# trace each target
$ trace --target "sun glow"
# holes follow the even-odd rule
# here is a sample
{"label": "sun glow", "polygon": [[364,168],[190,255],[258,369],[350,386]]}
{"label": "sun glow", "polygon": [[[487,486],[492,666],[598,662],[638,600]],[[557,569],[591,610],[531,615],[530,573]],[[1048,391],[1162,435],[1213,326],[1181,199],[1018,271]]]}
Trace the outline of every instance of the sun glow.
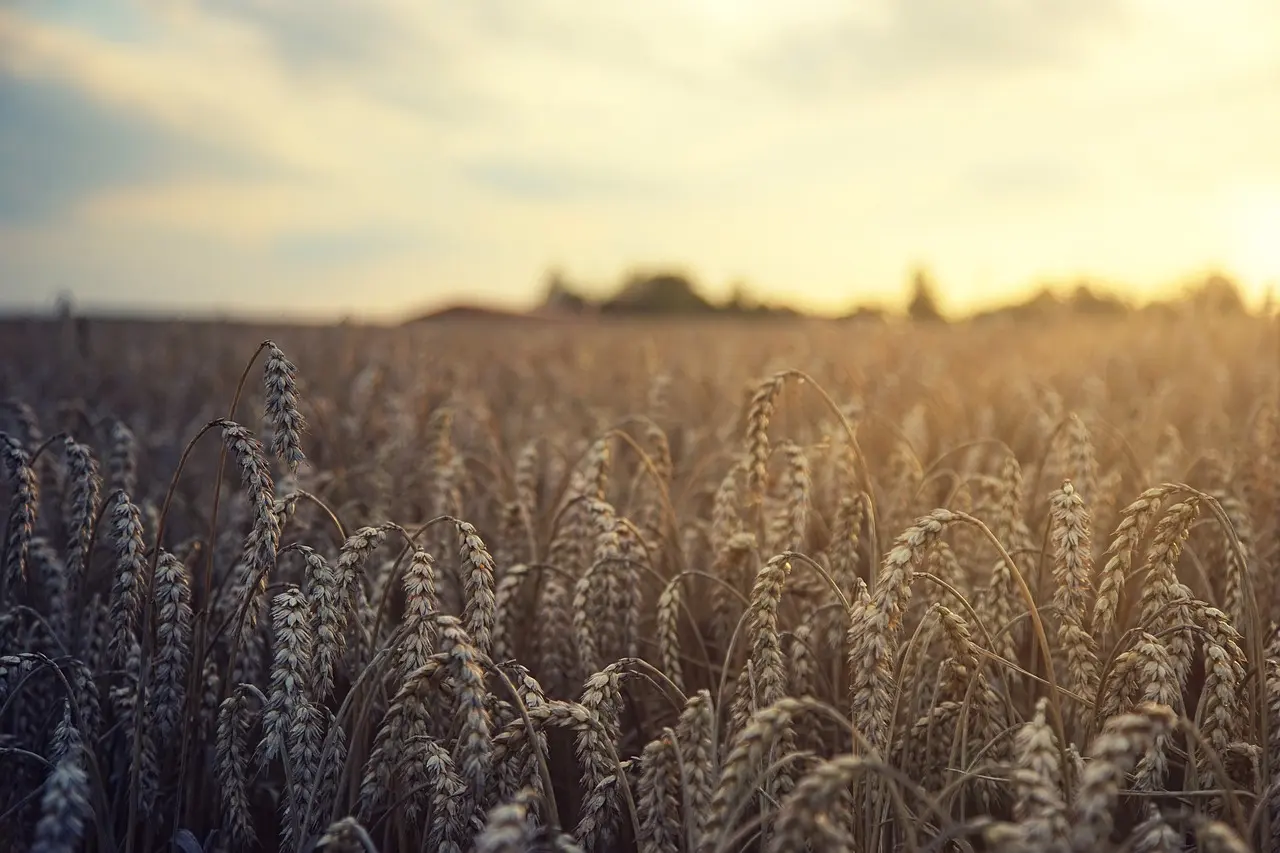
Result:
{"label": "sun glow", "polygon": [[1236,213],[1233,228],[1235,238],[1232,250],[1232,266],[1254,292],[1262,295],[1268,287],[1280,286],[1280,186],[1254,189],[1245,194],[1235,206]]}

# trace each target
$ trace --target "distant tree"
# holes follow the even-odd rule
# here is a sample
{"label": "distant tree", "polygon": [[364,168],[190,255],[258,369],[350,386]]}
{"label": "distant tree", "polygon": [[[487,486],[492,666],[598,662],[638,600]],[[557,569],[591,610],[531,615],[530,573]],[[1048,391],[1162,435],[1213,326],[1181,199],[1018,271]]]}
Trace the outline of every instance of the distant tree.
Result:
{"label": "distant tree", "polygon": [[57,294],[54,308],[56,317],[61,321],[66,322],[70,320],[75,314],[74,303],[74,298],[71,292],[67,291],[62,291]]}
{"label": "distant tree", "polygon": [[885,319],[885,310],[879,307],[862,305],[857,307],[851,312],[845,315],[844,319],[864,323],[882,323]]}
{"label": "distant tree", "polygon": [[1204,279],[1200,285],[1194,288],[1190,296],[1190,302],[1196,309],[1217,314],[1245,314],[1244,302],[1238,284],[1230,278],[1220,273],[1213,273]]}
{"label": "distant tree", "polygon": [[737,314],[750,313],[759,307],[755,299],[744,282],[738,281],[733,284],[729,298],[724,304],[721,310],[727,313]]}
{"label": "distant tree", "polygon": [[546,285],[543,306],[548,309],[576,313],[586,310],[589,304],[588,300],[570,286],[562,272],[558,269],[552,269],[546,276]]}
{"label": "distant tree", "polygon": [[1122,314],[1128,309],[1125,303],[1115,297],[1096,293],[1087,283],[1081,282],[1076,287],[1070,301],[1071,308],[1077,313],[1088,314]]}
{"label": "distant tree", "polygon": [[632,275],[616,296],[604,303],[602,311],[609,313],[663,314],[690,314],[709,313],[716,309],[697,292],[693,285],[685,276],[672,273]]}
{"label": "distant tree", "polygon": [[908,308],[908,314],[913,321],[935,322],[944,320],[938,307],[933,283],[927,272],[923,269],[918,269],[913,273],[912,290],[912,298]]}
{"label": "distant tree", "polygon": [[1053,316],[1061,310],[1061,302],[1049,287],[1043,287],[1023,303],[1014,307],[1014,315],[1026,318]]}

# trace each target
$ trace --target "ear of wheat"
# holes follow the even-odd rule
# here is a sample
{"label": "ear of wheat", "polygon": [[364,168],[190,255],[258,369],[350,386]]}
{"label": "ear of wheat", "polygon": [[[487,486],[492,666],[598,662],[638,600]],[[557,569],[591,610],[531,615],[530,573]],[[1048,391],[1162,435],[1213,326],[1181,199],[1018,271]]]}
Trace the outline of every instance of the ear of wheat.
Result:
{"label": "ear of wheat", "polygon": [[640,323],[594,318],[562,326],[288,327],[286,349],[247,326],[151,324],[141,335],[92,319],[105,362],[71,364],[38,322],[3,322],[0,418],[0,849],[44,851],[348,851],[729,853],[804,850],[1082,853],[1267,851],[1280,840],[1280,398],[1265,323],[1173,314],[982,325]]}

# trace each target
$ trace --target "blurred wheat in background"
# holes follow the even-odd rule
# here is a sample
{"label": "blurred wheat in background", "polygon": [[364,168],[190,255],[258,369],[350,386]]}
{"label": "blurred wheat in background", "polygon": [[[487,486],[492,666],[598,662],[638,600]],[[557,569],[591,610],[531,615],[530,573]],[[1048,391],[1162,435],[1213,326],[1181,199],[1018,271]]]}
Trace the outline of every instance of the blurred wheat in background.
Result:
{"label": "blurred wheat in background", "polygon": [[262,345],[253,326],[90,323],[81,350],[51,322],[6,323],[0,436],[8,501],[0,601],[0,817],[10,850],[128,850],[637,850],[694,853],[746,850],[1271,850],[1280,836],[1280,417],[1274,322],[1237,313],[1210,315],[1174,305],[1162,314],[950,325],[861,322],[523,321],[478,318],[394,327],[289,327]]}

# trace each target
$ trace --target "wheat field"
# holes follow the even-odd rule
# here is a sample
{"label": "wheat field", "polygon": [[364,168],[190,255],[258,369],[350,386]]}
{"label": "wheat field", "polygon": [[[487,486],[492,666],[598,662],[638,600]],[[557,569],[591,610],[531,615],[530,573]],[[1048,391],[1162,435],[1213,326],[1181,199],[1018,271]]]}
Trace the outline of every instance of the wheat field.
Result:
{"label": "wheat field", "polygon": [[1280,339],[1275,320],[1171,311],[1107,318],[966,324],[465,321],[390,328],[93,322],[81,327],[10,321],[0,336],[0,506],[6,507],[0,585],[0,844],[12,851],[642,851],[660,853],[755,851],[1229,851],[1280,850]]}

